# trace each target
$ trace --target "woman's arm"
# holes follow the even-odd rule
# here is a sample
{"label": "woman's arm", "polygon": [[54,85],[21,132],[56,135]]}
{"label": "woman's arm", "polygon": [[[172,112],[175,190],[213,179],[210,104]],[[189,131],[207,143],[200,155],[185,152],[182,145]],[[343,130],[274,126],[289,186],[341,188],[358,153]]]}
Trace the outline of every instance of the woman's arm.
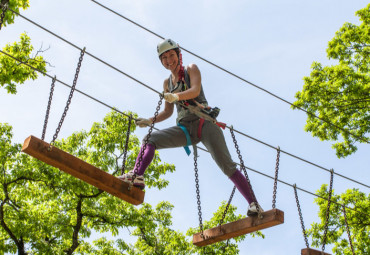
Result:
{"label": "woman's arm", "polygon": [[192,64],[191,64],[187,67],[187,71],[190,77],[190,79],[191,87],[188,89],[182,92],[176,93],[179,97],[179,101],[193,99],[200,95],[201,87],[201,75],[200,71],[197,66],[198,65]]}

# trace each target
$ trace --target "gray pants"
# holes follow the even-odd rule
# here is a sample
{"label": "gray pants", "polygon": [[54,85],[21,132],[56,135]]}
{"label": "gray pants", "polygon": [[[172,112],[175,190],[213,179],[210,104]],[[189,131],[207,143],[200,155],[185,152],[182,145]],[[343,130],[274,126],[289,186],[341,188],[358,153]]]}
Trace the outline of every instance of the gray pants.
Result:
{"label": "gray pants", "polygon": [[[191,121],[180,121],[181,125],[185,126],[189,133],[191,139],[192,145],[202,142],[224,174],[230,177],[236,172],[236,164],[232,160],[225,141],[223,133],[220,127],[208,121],[205,121],[201,133],[201,139],[198,138],[198,133],[199,119]],[[181,147],[186,146],[187,142],[185,133],[179,126],[174,126],[169,128],[153,132],[150,137],[149,142],[155,146],[158,149]]]}

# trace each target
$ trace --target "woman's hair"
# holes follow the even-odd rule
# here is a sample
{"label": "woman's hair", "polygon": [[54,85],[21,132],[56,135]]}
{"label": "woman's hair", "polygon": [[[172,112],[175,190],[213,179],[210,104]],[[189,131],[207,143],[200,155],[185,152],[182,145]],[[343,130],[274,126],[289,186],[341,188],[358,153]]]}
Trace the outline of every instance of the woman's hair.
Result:
{"label": "woman's hair", "polygon": [[176,48],[174,49],[178,57],[179,61],[180,68],[178,73],[179,77],[179,81],[183,81],[184,79],[184,69],[182,59],[182,55],[180,49],[181,48]]}

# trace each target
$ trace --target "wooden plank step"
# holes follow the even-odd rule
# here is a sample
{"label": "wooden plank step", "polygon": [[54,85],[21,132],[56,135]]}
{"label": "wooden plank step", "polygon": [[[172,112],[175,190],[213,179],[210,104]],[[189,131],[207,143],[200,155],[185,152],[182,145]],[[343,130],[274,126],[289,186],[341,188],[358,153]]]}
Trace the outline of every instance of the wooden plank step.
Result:
{"label": "wooden plank step", "polygon": [[277,225],[284,223],[284,212],[278,209],[273,209],[262,213],[263,217],[264,218],[260,219],[256,216],[252,217],[247,217],[234,222],[231,222],[211,229],[203,230],[204,238],[202,238],[201,233],[193,234],[193,244],[200,247],[222,241],[242,235],[246,234],[271,227]]}
{"label": "wooden plank step", "polygon": [[68,153],[53,146],[50,152],[48,149],[50,145],[44,141],[33,136],[29,136],[25,141],[21,150],[33,157],[34,157],[75,177],[98,188],[134,205],[143,204],[145,192],[135,186],[128,190],[129,184],[126,183],[112,175]]}
{"label": "wooden plank step", "polygon": [[301,255],[332,255],[328,253],[323,252],[325,253],[322,253],[321,251],[309,248],[306,248],[301,250]]}

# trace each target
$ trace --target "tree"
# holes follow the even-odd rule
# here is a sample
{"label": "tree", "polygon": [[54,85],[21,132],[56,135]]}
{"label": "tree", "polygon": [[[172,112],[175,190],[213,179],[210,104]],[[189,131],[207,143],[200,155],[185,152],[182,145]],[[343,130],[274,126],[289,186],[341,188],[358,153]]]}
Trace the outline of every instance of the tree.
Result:
{"label": "tree", "polygon": [[[73,254],[74,252],[83,253],[90,245],[83,240],[91,235],[91,231],[104,232],[110,232],[114,235],[118,235],[118,229],[127,226],[135,226],[145,223],[141,215],[149,214],[147,206],[139,209],[99,190],[98,189],[41,162],[20,152],[21,144],[10,145],[11,129],[8,125],[1,125],[1,152],[0,203],[1,238],[5,238],[5,243],[0,242],[0,249],[7,252],[23,254],[27,251],[38,254]],[[106,116],[103,123],[95,123],[89,132],[83,131],[75,133],[66,139],[56,142],[56,146],[100,168],[113,174],[118,174],[120,170],[128,119],[120,114],[112,113]],[[161,162],[157,153],[153,162],[148,170],[147,187],[165,187],[169,182],[158,178],[165,173],[174,170],[173,166]],[[138,150],[138,138],[132,135],[129,144],[128,167],[133,166]],[[132,126],[132,130],[136,127]]]}
{"label": "tree", "polygon": [[[305,130],[314,136],[324,140],[337,141],[332,146],[336,151],[338,157],[345,157],[357,151],[356,143],[369,143],[370,139],[369,135],[370,129],[370,4],[367,7],[356,12],[356,15],[360,17],[361,24],[357,25],[349,23],[345,23],[336,34],[334,38],[328,43],[327,54],[328,58],[335,61],[336,65],[324,66],[320,63],[316,62],[312,63],[312,70],[309,77],[304,77],[303,91],[297,92],[295,96],[297,100],[294,104],[293,109],[302,108],[324,120],[316,118],[310,114],[308,114]],[[335,126],[328,124],[327,121],[335,125]]]}
{"label": "tree", "polygon": [[[339,255],[351,255],[352,253],[348,238],[345,220],[343,212],[343,208],[338,204],[342,204],[354,210],[346,209],[346,213],[350,230],[354,251],[356,255],[361,255],[370,254],[370,220],[369,216],[370,208],[370,195],[367,195],[357,189],[348,189],[345,193],[338,195],[332,194],[331,200],[337,203],[331,203],[329,221],[328,220],[327,244],[334,244],[333,253]],[[321,222],[312,224],[311,229],[308,230],[308,235],[312,236],[313,244],[314,246],[319,247],[323,241],[323,235],[326,217],[327,203],[328,201],[321,198],[316,198],[315,203],[319,205],[319,215]],[[329,192],[325,183],[316,194],[324,198],[328,198]]]}
{"label": "tree", "polygon": [[[17,84],[22,84],[26,81],[30,79],[35,80],[38,76],[37,71],[26,65],[22,64],[10,57],[4,54],[0,54],[0,87],[5,87],[8,93],[12,94],[16,94],[17,90],[16,88]],[[16,42],[11,45],[10,44],[6,45],[3,51],[23,62],[43,72],[46,72],[46,62],[43,57],[37,55],[42,51],[41,49],[34,55],[36,56],[31,56],[33,49],[30,38],[26,34],[22,34],[20,38],[20,42]]]}
{"label": "tree", "polygon": [[[171,211],[173,207],[169,202],[161,202],[153,208],[150,204],[144,203],[140,206],[136,207],[104,192],[34,158],[20,152],[21,144],[11,144],[12,135],[11,126],[0,123],[0,250],[10,253],[28,254],[164,254],[220,254],[220,247],[227,252],[221,254],[238,254],[237,243],[245,237],[236,238],[234,244],[230,241],[227,247],[225,242],[207,247],[207,251],[195,248],[185,234],[171,229],[172,221]],[[128,124],[128,118],[114,111],[107,115],[101,123],[94,123],[90,131],[75,132],[68,138],[56,141],[55,146],[76,156],[114,175],[120,174]],[[164,174],[175,170],[174,166],[161,162],[157,151],[153,161],[146,172],[145,179],[146,187],[162,189],[168,185],[168,181],[161,178]],[[128,149],[127,169],[132,168],[139,151],[139,139],[131,133]],[[117,236],[127,228],[137,240],[134,245]],[[205,226],[216,226],[222,214],[224,203],[210,223],[205,222]],[[111,235],[117,240],[102,237],[92,241],[87,241],[93,232]],[[242,217],[234,214],[236,208],[231,205],[224,222]],[[135,130],[136,126],[132,124],[131,131]],[[187,234],[191,236],[195,229]]]}
{"label": "tree", "polygon": [[[8,4],[8,8],[9,8],[19,13],[20,8],[25,9],[27,9],[29,6],[29,0],[1,0],[1,1],[0,7],[2,7],[7,4]],[[3,22],[2,26],[5,27],[8,25],[6,24],[10,24],[14,23],[15,15],[13,12],[9,11],[7,11],[4,16]]]}
{"label": "tree", "polygon": [[[25,81],[30,79],[35,80],[38,76],[37,72],[30,67],[20,63],[19,62],[4,54],[0,54],[0,87],[5,87],[8,93],[16,94],[16,84],[23,84]],[[43,57],[38,55],[44,51],[40,49],[31,57],[34,48],[31,44],[31,39],[24,32],[20,37],[20,41],[12,44],[7,44],[3,50],[5,52],[23,62],[43,72],[46,72],[45,65],[46,67],[46,62]],[[8,3],[10,9],[19,12],[19,8],[25,9],[29,7],[29,0],[1,0],[1,6]],[[14,23],[15,15],[14,13],[8,10],[5,14],[3,21],[2,27],[5,27],[10,24]]]}

